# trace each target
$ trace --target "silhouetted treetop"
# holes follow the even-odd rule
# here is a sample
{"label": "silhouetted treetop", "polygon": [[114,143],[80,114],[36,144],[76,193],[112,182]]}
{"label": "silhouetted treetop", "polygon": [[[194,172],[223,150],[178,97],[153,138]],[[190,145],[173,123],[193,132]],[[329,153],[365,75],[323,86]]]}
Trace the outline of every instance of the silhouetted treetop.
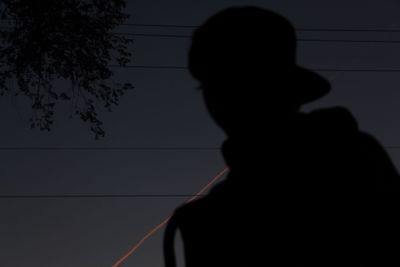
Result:
{"label": "silhouetted treetop", "polygon": [[[42,130],[50,130],[53,120],[55,107],[61,100],[70,102],[74,113],[84,121],[89,123],[90,127],[96,138],[104,135],[102,123],[97,114],[97,103],[110,112],[112,107],[119,104],[119,100],[125,91],[134,88],[130,83],[118,83],[113,80],[114,73],[110,69],[110,64],[126,65],[130,60],[131,55],[128,51],[127,46],[132,41],[123,36],[113,33],[114,28],[124,22],[130,16],[122,12],[126,4],[124,0],[43,0],[39,1],[23,0],[3,0],[0,6],[1,20],[7,20],[7,28],[0,30],[0,96],[8,92],[17,95],[24,95],[32,102],[31,128],[38,127]],[[63,88],[54,84],[59,80],[70,81],[70,86]],[[16,80],[16,88],[10,86],[12,80]]]}

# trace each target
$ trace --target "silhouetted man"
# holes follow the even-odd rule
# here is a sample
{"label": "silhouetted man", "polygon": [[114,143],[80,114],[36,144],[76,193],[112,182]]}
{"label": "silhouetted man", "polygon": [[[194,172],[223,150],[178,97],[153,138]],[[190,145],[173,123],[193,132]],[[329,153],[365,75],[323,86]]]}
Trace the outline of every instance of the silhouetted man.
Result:
{"label": "silhouetted man", "polygon": [[[180,229],[184,245],[186,267],[241,266],[375,266],[394,255],[387,250],[388,233],[378,227],[377,219],[381,204],[371,197],[381,191],[395,188],[398,183],[398,174],[390,159],[380,144],[371,136],[360,131],[354,118],[345,108],[337,107],[307,113],[299,112],[302,105],[326,95],[330,89],[329,83],[319,75],[295,64],[296,37],[293,26],[284,18],[270,11],[254,7],[228,8],[213,16],[194,33],[189,56],[189,68],[191,73],[200,83],[207,108],[214,120],[228,135],[227,141],[223,144],[222,151],[230,172],[227,179],[214,187],[207,196],[177,209],[166,230],[164,247],[167,267],[174,265],[172,244],[175,229]],[[379,226],[388,225],[381,213]]]}

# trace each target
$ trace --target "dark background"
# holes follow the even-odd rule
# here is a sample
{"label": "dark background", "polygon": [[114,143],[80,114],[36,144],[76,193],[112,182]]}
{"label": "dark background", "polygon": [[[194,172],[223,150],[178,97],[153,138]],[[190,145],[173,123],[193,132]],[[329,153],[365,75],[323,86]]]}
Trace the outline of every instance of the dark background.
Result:
{"label": "dark background", "polygon": [[[69,120],[69,106],[60,108],[53,130],[49,133],[29,130],[28,113],[24,100],[7,97],[0,98],[0,195],[111,194],[194,194],[225,166],[218,149],[225,137],[208,116],[202,102],[200,92],[195,89],[197,84],[184,68],[125,68],[114,70],[118,79],[132,82],[136,88],[122,99],[120,106],[112,113],[102,113],[105,122],[106,138],[96,141],[79,119]],[[185,199],[177,197],[146,197],[142,198],[34,198],[0,198],[0,267],[48,266],[67,267],[110,266]],[[333,83],[333,92],[320,101],[305,107],[305,110],[320,107],[343,105],[349,108],[358,120],[360,128],[373,134],[387,149],[397,167],[400,168],[400,73],[392,70],[400,70],[400,42],[400,32],[320,31],[298,31],[299,39],[354,40],[350,42],[303,41],[298,44],[298,62],[305,67],[318,70]],[[233,5],[253,4],[269,8],[289,18],[298,29],[400,29],[400,3],[394,0],[356,1],[320,1],[314,0],[294,1],[231,1],[213,0],[203,1],[152,0],[148,1],[128,1],[128,11],[131,15],[130,23],[197,26],[217,10]],[[185,67],[190,39],[184,37],[136,36],[132,45],[133,59],[131,66],[166,66]],[[147,242],[121,266],[145,267],[162,266],[161,231]],[[178,27],[152,27],[148,26],[121,26],[117,32],[141,34],[189,35],[194,28]],[[392,42],[357,42],[356,40],[384,40]],[[81,149],[94,147],[123,149]]]}

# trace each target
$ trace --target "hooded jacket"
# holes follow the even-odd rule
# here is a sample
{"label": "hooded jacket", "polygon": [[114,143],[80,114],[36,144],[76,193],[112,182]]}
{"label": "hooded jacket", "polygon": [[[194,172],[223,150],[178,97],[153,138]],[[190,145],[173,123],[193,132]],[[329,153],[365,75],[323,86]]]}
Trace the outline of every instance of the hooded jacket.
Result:
{"label": "hooded jacket", "polygon": [[[346,109],[337,107],[312,112],[308,114],[298,113],[290,121],[282,122],[273,132],[265,128],[257,133],[249,133],[245,138],[231,137],[223,144],[222,151],[230,172],[226,180],[215,186],[207,196],[178,208],[175,212],[166,230],[164,243],[166,267],[176,266],[173,251],[173,239],[176,229],[180,230],[184,246],[186,267],[249,266],[359,266],[380,262],[388,236],[381,231],[382,227],[388,227],[382,205],[373,195],[382,194],[388,191],[398,191],[399,177],[395,168],[382,146],[371,136],[359,130],[355,119]],[[386,259],[396,255],[388,253]],[[379,210],[382,212],[377,220]]]}

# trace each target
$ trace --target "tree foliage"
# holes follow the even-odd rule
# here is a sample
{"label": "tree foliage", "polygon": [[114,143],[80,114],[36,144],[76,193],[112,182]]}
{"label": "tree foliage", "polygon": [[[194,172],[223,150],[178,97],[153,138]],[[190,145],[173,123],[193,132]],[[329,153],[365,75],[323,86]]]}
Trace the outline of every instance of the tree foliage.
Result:
{"label": "tree foliage", "polygon": [[[121,83],[114,81],[110,64],[126,65],[129,61],[131,56],[126,46],[132,41],[123,36],[113,33],[114,28],[123,23],[129,16],[123,12],[125,0],[2,0],[0,4],[1,19],[8,21],[9,28],[0,30],[0,95],[11,93],[27,97],[31,103],[32,115],[30,119],[31,127],[43,130],[50,130],[54,120],[54,111],[56,106],[63,101],[69,102],[73,109],[73,113],[89,124],[96,139],[105,135],[98,113],[98,105],[111,112],[113,106],[119,105],[120,97],[128,90],[134,87],[129,83]],[[68,81],[69,86],[65,88],[55,85],[58,80]],[[9,86],[12,80],[17,82],[15,88]]]}

